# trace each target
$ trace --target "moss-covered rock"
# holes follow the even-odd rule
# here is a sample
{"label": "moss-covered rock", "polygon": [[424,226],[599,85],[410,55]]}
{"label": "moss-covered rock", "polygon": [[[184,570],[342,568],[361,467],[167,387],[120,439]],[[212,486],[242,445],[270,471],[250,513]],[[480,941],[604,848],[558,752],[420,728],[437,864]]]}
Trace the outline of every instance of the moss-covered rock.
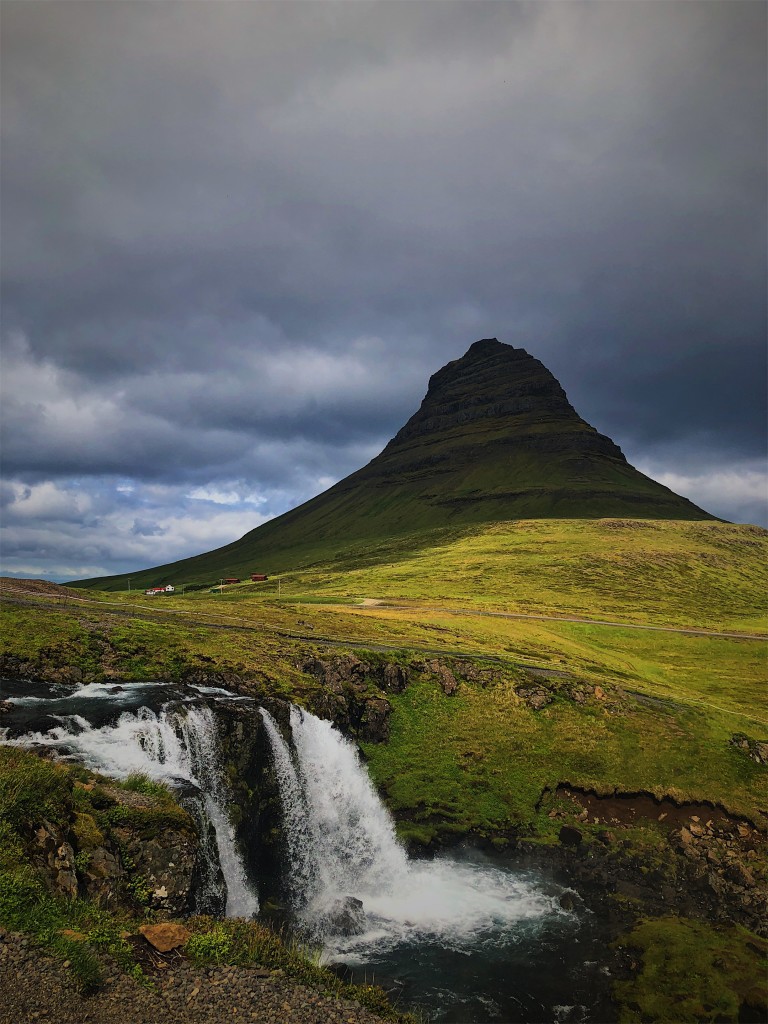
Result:
{"label": "moss-covered rock", "polygon": [[617,946],[627,953],[630,977],[615,984],[614,995],[621,1008],[619,1024],[651,1024],[655,1022],[728,1022],[764,1020],[768,1014],[768,942],[737,926],[713,926],[704,922],[668,916],[652,920],[642,919],[631,932],[618,940]]}

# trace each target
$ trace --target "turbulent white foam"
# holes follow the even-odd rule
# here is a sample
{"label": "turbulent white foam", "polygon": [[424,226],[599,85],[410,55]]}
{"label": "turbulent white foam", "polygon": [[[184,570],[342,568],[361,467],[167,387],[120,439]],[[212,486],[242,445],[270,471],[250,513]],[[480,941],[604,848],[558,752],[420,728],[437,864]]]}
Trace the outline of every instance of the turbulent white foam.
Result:
{"label": "turbulent white foam", "polygon": [[305,924],[329,931],[324,915],[330,906],[349,895],[362,900],[366,917],[365,933],[348,938],[326,935],[326,952],[333,958],[363,963],[376,954],[403,943],[435,942],[458,951],[476,950],[484,941],[496,941],[560,911],[553,898],[541,892],[521,875],[485,863],[465,862],[448,857],[429,861],[409,861],[395,834],[392,820],[379,798],[354,746],[327,722],[293,707],[291,721],[295,758],[270,716],[262,710],[270,740],[284,808],[286,836],[290,855],[289,881],[293,889],[292,900]]}
{"label": "turbulent white foam", "polygon": [[197,684],[190,684],[192,688],[202,695],[215,696],[223,696],[236,699],[241,699],[230,691],[219,687],[208,686]]}
{"label": "turbulent white foam", "polygon": [[62,724],[44,733],[30,733],[9,742],[15,746],[44,745],[66,750],[69,756],[94,770],[116,778],[124,778],[133,773],[142,773],[156,780],[174,783],[187,782],[201,791],[207,817],[215,829],[219,861],[227,889],[226,911],[229,916],[250,916],[258,911],[258,902],[249,885],[226,809],[229,799],[220,765],[214,716],[209,707],[169,708],[157,713],[143,706],[134,712],[123,712],[115,724],[95,728],[81,715],[55,716]]}
{"label": "turbulent white foam", "polygon": [[397,945],[433,943],[457,952],[475,952],[486,943],[508,942],[517,931],[522,937],[527,927],[553,914],[562,913],[553,898],[540,891],[522,876],[487,864],[465,863],[449,857],[411,862],[406,873],[397,880],[390,891],[363,899],[367,925],[363,934],[346,938],[334,937],[328,946],[328,953],[334,958],[350,962],[362,962]]}
{"label": "turbulent white foam", "polygon": [[97,771],[119,779],[124,778],[133,773],[143,773],[154,779],[162,781],[182,780],[197,784],[188,756],[165,711],[159,715],[143,706],[135,712],[123,712],[114,725],[94,727],[80,714],[53,716],[63,724],[44,732],[31,732],[11,741],[11,745],[23,746],[36,745],[64,749],[70,757]]}

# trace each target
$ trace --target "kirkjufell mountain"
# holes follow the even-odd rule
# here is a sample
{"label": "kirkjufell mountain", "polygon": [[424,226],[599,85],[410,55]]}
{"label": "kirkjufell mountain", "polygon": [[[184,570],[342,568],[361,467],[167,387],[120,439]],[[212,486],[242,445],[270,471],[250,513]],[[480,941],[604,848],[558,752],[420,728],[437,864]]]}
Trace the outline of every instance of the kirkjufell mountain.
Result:
{"label": "kirkjufell mountain", "polygon": [[[490,338],[474,342],[464,356],[445,365],[430,378],[427,393],[419,409],[370,463],[302,505],[262,525],[235,542],[201,555],[131,575],[134,584],[213,580],[222,575],[245,575],[248,571],[274,572],[332,559],[351,547],[383,539],[498,521],[544,518],[625,518],[707,520],[715,517],[630,466],[618,445],[579,417],[556,378],[541,362],[526,351]],[[81,586],[122,589],[124,576],[78,581]]]}

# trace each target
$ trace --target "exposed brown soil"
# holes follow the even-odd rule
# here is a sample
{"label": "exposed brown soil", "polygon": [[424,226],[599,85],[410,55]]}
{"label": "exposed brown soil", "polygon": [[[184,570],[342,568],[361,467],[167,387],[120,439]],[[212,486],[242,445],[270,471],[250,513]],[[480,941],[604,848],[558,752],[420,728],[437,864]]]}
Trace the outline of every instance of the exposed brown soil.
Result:
{"label": "exposed brown soil", "polygon": [[569,798],[586,811],[590,823],[609,825],[632,825],[649,821],[660,821],[670,828],[688,827],[692,823],[714,824],[717,828],[736,827],[736,823],[745,820],[730,815],[722,808],[710,803],[677,803],[669,797],[658,799],[651,794],[643,793],[614,794],[605,796],[565,784],[557,786],[556,795]]}

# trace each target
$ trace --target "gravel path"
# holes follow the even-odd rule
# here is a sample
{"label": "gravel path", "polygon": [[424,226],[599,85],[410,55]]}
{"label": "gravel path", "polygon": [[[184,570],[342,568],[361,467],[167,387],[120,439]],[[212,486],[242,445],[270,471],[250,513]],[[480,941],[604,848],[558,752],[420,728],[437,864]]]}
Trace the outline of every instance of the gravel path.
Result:
{"label": "gravel path", "polygon": [[0,932],[0,1024],[26,1024],[30,1022],[65,1024],[221,1024],[228,1021],[257,1021],[261,1024],[382,1024],[381,1019],[354,1002],[327,997],[278,975],[253,968],[219,967],[201,970],[180,959],[155,979],[156,991],[150,991],[116,969],[106,976],[104,988],[90,997],[79,996],[68,970],[62,962],[44,955],[19,934]]}

